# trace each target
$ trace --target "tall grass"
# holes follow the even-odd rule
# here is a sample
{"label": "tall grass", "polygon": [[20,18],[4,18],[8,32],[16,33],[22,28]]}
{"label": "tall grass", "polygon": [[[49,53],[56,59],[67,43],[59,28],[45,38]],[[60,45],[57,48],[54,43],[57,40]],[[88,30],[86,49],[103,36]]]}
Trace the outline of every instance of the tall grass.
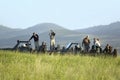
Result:
{"label": "tall grass", "polygon": [[97,56],[96,57],[90,56],[70,55],[62,55],[64,56],[59,55],[55,55],[39,54],[22,53],[18,52],[2,51],[0,51],[0,80],[120,80],[120,57],[115,58],[111,57]]}

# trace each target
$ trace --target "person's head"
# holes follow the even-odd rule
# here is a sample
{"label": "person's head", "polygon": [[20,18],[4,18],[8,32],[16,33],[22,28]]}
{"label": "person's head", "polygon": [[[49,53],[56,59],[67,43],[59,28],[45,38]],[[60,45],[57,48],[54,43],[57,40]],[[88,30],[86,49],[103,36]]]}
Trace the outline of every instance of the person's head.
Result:
{"label": "person's head", "polygon": [[33,32],[33,36],[34,35],[37,33]]}
{"label": "person's head", "polygon": [[93,38],[94,42],[96,39],[97,38]]}
{"label": "person's head", "polygon": [[109,44],[105,45],[108,46],[109,46]]}
{"label": "person's head", "polygon": [[86,37],[88,40],[89,36],[89,35],[87,35]]}
{"label": "person's head", "polygon": [[97,38],[97,41],[99,41],[99,38]]}

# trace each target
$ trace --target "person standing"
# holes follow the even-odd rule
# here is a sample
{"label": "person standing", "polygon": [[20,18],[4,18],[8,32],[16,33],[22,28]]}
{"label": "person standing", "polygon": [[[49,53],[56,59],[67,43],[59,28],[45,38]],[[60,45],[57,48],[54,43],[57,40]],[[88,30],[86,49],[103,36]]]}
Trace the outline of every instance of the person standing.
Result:
{"label": "person standing", "polygon": [[101,53],[102,51],[100,40],[97,38],[95,42],[96,49],[96,53],[97,52]]}
{"label": "person standing", "polygon": [[34,39],[35,50],[39,51],[39,37],[37,33],[36,35],[35,31],[29,40],[30,41],[32,39]]}
{"label": "person standing", "polygon": [[55,32],[52,30],[51,29],[49,34],[50,38],[50,49],[52,52],[55,48]]}
{"label": "person standing", "polygon": [[90,46],[90,41],[89,36],[87,36],[83,39],[82,44],[83,48],[84,46],[84,51],[87,52],[89,52]]}
{"label": "person standing", "polygon": [[92,48],[95,52],[96,50],[96,40],[98,39],[94,38],[93,39],[93,44]]}

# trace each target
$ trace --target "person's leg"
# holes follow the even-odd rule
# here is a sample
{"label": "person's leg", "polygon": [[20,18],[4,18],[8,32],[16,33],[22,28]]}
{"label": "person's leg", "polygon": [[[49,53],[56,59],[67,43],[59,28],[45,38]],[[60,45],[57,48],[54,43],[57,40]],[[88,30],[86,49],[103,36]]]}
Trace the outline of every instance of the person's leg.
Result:
{"label": "person's leg", "polygon": [[85,45],[85,52],[89,51],[88,50],[88,47]]}
{"label": "person's leg", "polygon": [[55,40],[53,38],[51,41],[51,50],[54,50],[55,46]]}
{"label": "person's leg", "polygon": [[37,40],[37,51],[39,51],[39,42]]}
{"label": "person's leg", "polygon": [[52,42],[53,46],[53,49],[55,49],[55,40],[54,38]]}
{"label": "person's leg", "polygon": [[50,40],[50,50],[52,50],[52,40]]}
{"label": "person's leg", "polygon": [[89,52],[90,47],[88,46],[90,45],[86,45],[86,52]]}
{"label": "person's leg", "polygon": [[37,41],[34,42],[35,46],[35,50],[39,51],[39,42]]}
{"label": "person's leg", "polygon": [[36,42],[34,42],[35,49],[35,51],[37,47],[36,46]]}
{"label": "person's leg", "polygon": [[87,46],[83,45],[83,52],[86,52],[86,47]]}

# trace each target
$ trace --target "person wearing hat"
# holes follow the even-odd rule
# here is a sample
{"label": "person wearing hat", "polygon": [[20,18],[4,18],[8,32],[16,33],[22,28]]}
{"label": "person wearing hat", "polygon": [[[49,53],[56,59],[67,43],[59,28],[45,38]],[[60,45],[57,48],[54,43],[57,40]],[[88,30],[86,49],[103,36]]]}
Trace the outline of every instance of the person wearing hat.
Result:
{"label": "person wearing hat", "polygon": [[30,41],[32,39],[34,39],[35,50],[37,50],[38,52],[39,48],[39,37],[37,33],[36,35],[35,31],[29,40]]}

